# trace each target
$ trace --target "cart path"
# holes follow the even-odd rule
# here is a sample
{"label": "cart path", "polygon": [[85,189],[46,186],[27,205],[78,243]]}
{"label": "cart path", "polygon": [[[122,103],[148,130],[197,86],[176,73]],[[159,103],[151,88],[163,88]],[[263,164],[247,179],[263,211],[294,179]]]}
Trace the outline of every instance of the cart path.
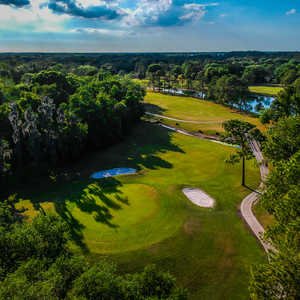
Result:
{"label": "cart path", "polygon": [[[240,206],[241,215],[266,252],[269,250],[275,251],[276,250],[273,246],[266,242],[262,238],[264,233],[264,229],[257,219],[253,213],[252,208],[255,203],[260,199],[261,194],[255,191],[250,194],[244,198]],[[259,165],[260,172],[262,181],[259,187],[259,191],[263,189],[265,180],[266,180],[269,173],[269,170],[265,162],[259,145],[257,141],[253,140],[249,140],[249,145]],[[197,134],[197,135],[190,132],[184,130],[180,130],[174,127],[168,126],[162,124],[158,124],[167,129],[172,130],[179,133],[198,138],[212,141],[213,142],[219,142],[215,139],[211,138]]]}
{"label": "cart path", "polygon": [[199,124],[222,124],[222,122],[218,121],[190,121],[177,119],[169,117],[168,117],[161,115],[148,112],[145,112],[145,114],[156,117],[166,119],[173,121],[184,123]]}
{"label": "cart path", "polygon": [[[263,241],[262,237],[264,233],[264,229],[254,215],[252,209],[253,205],[258,201],[261,195],[257,192],[253,192],[243,199],[241,204],[240,209],[242,216],[250,228],[267,253],[269,249],[270,250],[276,250],[273,246]],[[260,172],[262,181],[259,187],[260,191],[263,189],[265,180],[266,180],[269,173],[269,170],[265,162],[259,146],[258,142],[252,139],[253,140],[249,140],[249,145],[259,165]]]}

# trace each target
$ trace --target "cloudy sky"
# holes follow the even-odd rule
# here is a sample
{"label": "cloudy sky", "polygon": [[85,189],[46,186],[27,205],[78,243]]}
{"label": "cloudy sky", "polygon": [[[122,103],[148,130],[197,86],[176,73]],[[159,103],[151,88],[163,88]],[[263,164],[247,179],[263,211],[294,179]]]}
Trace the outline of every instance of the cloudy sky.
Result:
{"label": "cloudy sky", "polygon": [[29,51],[58,52],[111,52],[198,51],[264,50],[300,50],[300,0],[229,0],[225,1],[195,0],[0,0],[0,52],[8,51],[25,52]]}

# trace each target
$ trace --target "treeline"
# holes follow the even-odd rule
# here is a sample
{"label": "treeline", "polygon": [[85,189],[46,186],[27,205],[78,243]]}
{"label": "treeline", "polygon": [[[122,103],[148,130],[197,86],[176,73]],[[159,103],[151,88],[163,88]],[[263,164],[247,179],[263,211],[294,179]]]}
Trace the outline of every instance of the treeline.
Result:
{"label": "treeline", "polygon": [[251,274],[251,280],[250,291],[252,299],[258,299],[273,300],[284,299],[293,300],[300,299],[300,177],[300,78],[298,78],[293,85],[286,88],[266,112],[266,117],[262,120],[272,124],[266,134],[266,139],[263,145],[264,156],[272,167],[266,185],[264,192],[261,198],[261,204],[269,214],[273,216],[274,220],[271,225],[267,227],[264,238],[273,245],[276,250],[269,253],[269,262],[258,266],[254,267]]}
{"label": "treeline", "polygon": [[[179,66],[182,70],[181,74],[187,79],[191,77],[186,71],[190,72],[188,65],[192,65],[193,78],[199,71],[204,71],[204,66],[209,65],[205,69],[207,77],[206,82],[212,76],[220,77],[220,72],[224,74],[234,74],[240,77],[243,76],[250,84],[267,83],[283,83],[290,80],[289,78],[294,76],[293,70],[297,72],[297,66],[300,60],[300,52],[258,52],[251,51],[247,52],[177,53],[157,53],[91,54],[71,54],[65,53],[49,54],[45,53],[27,54],[0,54],[0,71],[1,77],[9,71],[17,84],[24,73],[35,73],[43,70],[52,68],[64,72],[70,72],[74,73],[78,67],[86,65],[109,72],[113,74],[129,74],[133,77],[141,79],[146,79],[148,67],[152,64],[160,64],[167,72],[166,65],[170,70],[175,66]],[[223,66],[224,70],[219,69]]]}
{"label": "treeline", "polygon": [[[126,75],[133,79],[138,79],[144,81],[144,88],[149,87],[156,91],[162,91],[175,94],[182,93],[189,96],[194,96],[246,111],[252,110],[251,101],[258,96],[248,92],[248,85],[266,84],[287,86],[293,83],[299,77],[300,67],[300,58],[298,53],[236,52],[231,53],[174,53],[116,54],[32,54],[0,55],[0,79],[0,103],[5,98],[12,101],[16,98],[22,85],[26,79],[26,74],[31,73],[35,74],[44,70],[60,72],[65,75],[70,74],[78,76],[94,76],[99,72],[105,72],[122,77]],[[256,111],[260,111],[264,107],[260,104],[256,107]]]}
{"label": "treeline", "polygon": [[104,261],[93,264],[88,263],[85,257],[75,255],[69,247],[70,239],[70,229],[64,221],[55,215],[46,215],[40,214],[30,222],[26,222],[22,214],[23,210],[18,210],[14,205],[18,200],[14,195],[5,200],[0,202],[0,299],[22,299],[31,300],[42,299],[61,300],[65,299],[82,300],[108,299],[113,300],[141,300],[145,299],[178,300],[187,300],[186,291],[176,285],[175,278],[167,272],[163,272],[153,265],[147,267],[140,273],[121,275],[114,264]]}
{"label": "treeline", "polygon": [[0,120],[0,180],[4,180],[10,174],[31,174],[36,171],[44,171],[58,166],[63,163],[76,160],[86,151],[100,149],[121,140],[129,131],[134,124],[143,114],[143,108],[142,103],[145,93],[144,89],[130,80],[126,77],[120,77],[103,72],[97,72],[87,75],[78,75],[51,70],[34,73],[24,73],[19,84],[15,84],[12,78],[8,76],[4,80],[9,82],[3,84],[1,91]]}
{"label": "treeline", "polygon": [[300,75],[300,60],[294,59],[288,60],[280,58],[267,58],[263,57],[258,59],[246,58],[235,58],[219,61],[187,61],[180,65],[172,65],[163,63],[150,65],[147,70],[148,86],[155,91],[160,91],[176,94],[179,89],[183,94],[197,96],[218,103],[233,107],[237,107],[241,110],[250,110],[249,104],[257,97],[249,92],[248,85],[271,84],[279,84],[286,86],[293,84]]}

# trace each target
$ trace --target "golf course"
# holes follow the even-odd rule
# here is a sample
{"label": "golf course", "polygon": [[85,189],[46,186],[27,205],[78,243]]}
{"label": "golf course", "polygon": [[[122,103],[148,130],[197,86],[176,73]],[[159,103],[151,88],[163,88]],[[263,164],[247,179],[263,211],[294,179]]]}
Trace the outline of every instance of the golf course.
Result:
{"label": "golf course", "polygon": [[282,90],[283,92],[283,87],[279,86],[270,86],[259,85],[255,86],[249,86],[249,91],[256,94],[265,95],[274,96],[278,95]]}
{"label": "golf course", "polygon": [[[249,122],[257,126],[260,130],[264,131],[264,126],[262,125],[257,117],[241,112],[236,109],[232,109],[212,102],[189,97],[173,96],[148,92],[145,98],[145,107],[148,112],[170,118],[170,119],[160,119],[164,124],[181,128],[195,133],[202,132],[206,134],[211,135],[224,132],[221,124],[225,121],[233,119],[238,119]],[[187,121],[191,123],[179,121],[181,120]],[[176,121],[171,119],[172,118],[178,120]]]}
{"label": "golf course", "polygon": [[[264,252],[239,215],[238,208],[243,198],[250,193],[249,189],[241,186],[241,166],[224,163],[235,148],[187,136],[170,131],[156,124],[141,122],[122,143],[111,147],[103,152],[96,152],[83,159],[72,167],[73,172],[79,175],[74,179],[64,182],[42,182],[38,187],[29,184],[18,193],[24,200],[17,205],[28,209],[25,213],[29,220],[41,210],[54,212],[62,217],[72,228],[72,248],[77,252],[84,252],[90,260],[94,261],[104,257],[118,264],[122,272],[139,271],[145,264],[154,263],[175,275],[179,283],[190,290],[190,299],[248,299],[248,280],[250,265],[265,261]],[[257,122],[254,118],[230,111],[222,106],[202,101],[168,96],[148,94],[146,102],[159,107],[159,113],[165,113],[170,116],[190,120],[208,120],[223,121],[234,116],[246,120]],[[215,200],[215,206],[211,208],[202,208],[192,203],[181,191],[185,188],[199,188]],[[138,173],[98,179],[89,178],[93,173],[114,168],[134,168]],[[254,189],[259,185],[260,179],[259,171],[255,160],[247,162],[247,186]],[[171,100],[179,105],[173,108],[169,103],[161,105],[162,99]]]}

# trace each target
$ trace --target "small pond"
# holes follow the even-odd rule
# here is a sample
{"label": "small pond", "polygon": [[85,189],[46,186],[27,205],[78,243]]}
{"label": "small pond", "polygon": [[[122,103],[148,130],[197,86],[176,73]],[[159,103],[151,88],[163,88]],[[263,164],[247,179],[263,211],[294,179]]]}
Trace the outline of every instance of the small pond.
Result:
{"label": "small pond", "polygon": [[91,175],[91,178],[96,179],[98,179],[110,177],[119,175],[123,175],[132,174],[136,173],[136,169],[128,168],[115,168],[113,169],[100,171],[95,173]]}
{"label": "small pond", "polygon": [[[275,97],[269,96],[264,96],[256,95],[250,103],[249,101],[249,111],[257,113],[258,111],[258,109],[266,108],[270,107],[271,103],[275,100]],[[162,89],[162,92],[167,93],[169,93],[177,95],[185,95],[185,91],[180,89],[175,90],[171,89]],[[197,98],[205,99],[206,95],[205,92],[194,92],[193,96]]]}

